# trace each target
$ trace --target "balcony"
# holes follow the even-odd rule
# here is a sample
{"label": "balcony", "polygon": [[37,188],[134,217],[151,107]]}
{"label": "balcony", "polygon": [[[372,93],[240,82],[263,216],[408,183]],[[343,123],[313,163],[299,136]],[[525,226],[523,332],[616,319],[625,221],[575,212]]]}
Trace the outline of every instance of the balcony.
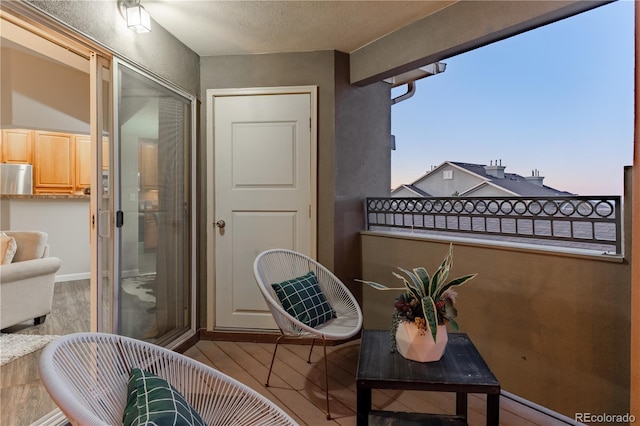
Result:
{"label": "balcony", "polygon": [[[433,271],[444,254],[450,241],[454,241],[453,276],[477,271],[477,278],[459,288],[457,304],[461,331],[467,333],[507,393],[501,399],[501,425],[564,424],[578,413],[624,414],[629,412],[630,388],[631,282],[629,261],[621,254],[605,254],[596,250],[571,250],[528,242],[481,239],[452,234],[452,230],[433,233],[407,233],[370,230],[361,232],[362,278],[397,285],[391,273],[399,266],[409,268],[421,266]],[[263,387],[274,344],[264,343],[202,340],[186,352],[188,356],[212,366],[254,388],[281,406],[302,424],[314,425],[324,422],[323,364],[319,350],[314,352],[313,364],[306,364],[307,347],[293,344],[284,345],[279,351],[271,387]],[[2,367],[3,399],[2,424],[22,424],[17,420],[32,416],[26,424],[39,419],[55,407],[36,377],[38,351]],[[355,425],[355,376],[360,340],[355,340],[329,349],[331,407],[337,424]],[[455,413],[455,397],[451,394],[390,391],[373,391],[373,409],[445,413]],[[380,292],[364,286],[362,296],[365,329],[389,329],[394,293]],[[55,293],[61,300],[56,304],[67,312],[54,312],[41,330],[46,334],[62,334],[90,327],[85,324],[56,320],[68,316],[69,294]],[[485,401],[479,395],[469,398],[469,425],[484,425]],[[88,282],[79,282],[73,300],[85,300],[74,307],[88,313]],[[629,242],[630,227],[627,216],[615,208],[618,229],[624,230],[623,241]],[[24,399],[37,402],[27,414],[22,409]],[[560,413],[560,418],[550,417],[549,412]],[[67,329],[52,329],[55,324]]]}
{"label": "balcony", "polygon": [[[630,264],[622,257],[598,253],[568,252],[531,244],[486,241],[455,237],[452,276],[478,272],[478,277],[458,289],[458,323],[462,331],[468,334],[506,391],[572,418],[577,412],[626,414],[629,410],[629,392],[631,289]],[[409,269],[420,265],[434,271],[453,237],[446,235],[367,231],[362,234],[362,271],[364,279],[383,283],[398,284],[392,273],[398,266]],[[394,293],[365,288],[363,292],[364,327],[371,329],[389,328]]]}
{"label": "balcony", "polygon": [[[501,425],[539,424],[544,426],[565,423],[538,410],[541,406],[573,419],[576,412],[625,414],[629,411],[630,307],[630,265],[620,256],[590,255],[551,251],[521,244],[504,244],[458,239],[454,244],[454,263],[452,274],[478,272],[479,276],[459,289],[458,306],[461,331],[468,333],[509,396],[501,398]],[[314,425],[325,422],[321,351],[315,351],[312,364],[306,364],[307,346],[285,344],[279,351],[271,387],[265,388],[264,383],[273,347],[272,343],[263,343],[202,340],[186,352],[188,356],[212,366],[254,388],[284,408],[302,424]],[[363,231],[362,236],[362,278],[385,282],[395,280],[390,273],[398,266],[434,268],[447,248],[449,238],[373,231]],[[331,402],[336,424],[355,425],[355,375],[360,340],[329,348]],[[36,372],[37,352],[2,367],[3,395],[12,404],[3,404],[3,424],[25,415],[18,400],[26,395],[39,402],[30,413],[37,420],[55,407],[32,373],[24,381],[17,372]],[[373,391],[374,409],[455,413],[455,397],[450,394],[390,391]],[[362,292],[365,329],[389,329],[393,295],[366,288]],[[479,395],[469,398],[469,425],[484,425],[485,401]],[[73,331],[47,329],[46,334],[60,334]],[[520,398],[533,402],[535,409],[519,403]],[[54,311],[46,326],[56,324]]]}

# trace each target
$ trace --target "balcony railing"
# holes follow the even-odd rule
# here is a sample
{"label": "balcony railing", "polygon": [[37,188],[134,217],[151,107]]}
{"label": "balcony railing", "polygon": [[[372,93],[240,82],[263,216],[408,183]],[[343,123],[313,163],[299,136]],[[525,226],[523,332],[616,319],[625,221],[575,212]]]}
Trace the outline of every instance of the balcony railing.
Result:
{"label": "balcony railing", "polygon": [[391,228],[409,229],[415,232],[445,232],[480,236],[484,238],[514,241],[526,241],[551,245],[604,251],[608,253],[622,254],[622,231],[621,196],[577,196],[559,197],[449,197],[401,198],[365,198],[367,230],[387,230]]}

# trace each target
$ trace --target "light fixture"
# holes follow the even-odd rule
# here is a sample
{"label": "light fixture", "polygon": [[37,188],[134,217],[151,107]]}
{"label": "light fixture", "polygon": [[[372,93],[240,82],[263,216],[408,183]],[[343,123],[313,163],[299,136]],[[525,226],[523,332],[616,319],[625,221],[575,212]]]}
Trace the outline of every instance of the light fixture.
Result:
{"label": "light fixture", "polygon": [[140,0],[123,0],[118,2],[120,13],[126,19],[129,29],[137,33],[145,33],[151,31],[151,19],[149,14],[144,7],[140,4]]}

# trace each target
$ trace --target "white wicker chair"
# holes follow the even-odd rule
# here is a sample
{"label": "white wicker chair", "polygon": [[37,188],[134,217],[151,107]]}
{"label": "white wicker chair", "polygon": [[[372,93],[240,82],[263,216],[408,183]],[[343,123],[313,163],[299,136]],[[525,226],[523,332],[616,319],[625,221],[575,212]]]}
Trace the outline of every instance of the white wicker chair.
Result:
{"label": "white wicker chair", "polygon": [[139,367],[165,379],[179,391],[209,426],[218,425],[296,425],[295,421],[271,401],[245,385],[204,364],[162,347],[130,338],[106,333],[75,333],[58,338],[45,348],[40,359],[40,374],[46,389],[61,410],[73,425],[121,425],[127,398],[127,382],[131,368]]}
{"label": "white wicker chair", "polygon": [[[327,419],[331,419],[329,404],[326,346],[327,340],[347,340],[357,335],[361,331],[363,318],[362,312],[354,296],[338,278],[325,267],[309,257],[294,251],[283,249],[272,249],[260,253],[254,263],[254,273],[261,292],[281,333],[276,342],[266,383],[269,387],[269,380],[278,345],[283,337],[290,337],[313,338],[309,354],[309,363],[316,338],[321,339],[323,344],[325,368],[325,391],[326,395]],[[327,300],[338,316],[314,328],[310,327],[299,321],[285,310],[278,299],[271,285],[302,276],[312,270],[317,277],[319,285]]]}

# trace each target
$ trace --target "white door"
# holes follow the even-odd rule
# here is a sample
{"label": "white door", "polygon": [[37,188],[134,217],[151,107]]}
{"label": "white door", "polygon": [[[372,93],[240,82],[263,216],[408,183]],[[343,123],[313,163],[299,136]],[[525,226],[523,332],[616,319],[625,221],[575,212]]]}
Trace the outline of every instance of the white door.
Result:
{"label": "white door", "polygon": [[214,180],[214,213],[209,225],[213,236],[215,263],[215,329],[275,329],[276,325],[258,289],[253,272],[253,261],[261,251],[272,248],[292,249],[311,256],[315,256],[315,190],[316,186],[315,123],[315,88],[308,88],[304,91],[281,88],[247,92],[211,91],[210,100],[213,128],[214,171],[210,175]]}

